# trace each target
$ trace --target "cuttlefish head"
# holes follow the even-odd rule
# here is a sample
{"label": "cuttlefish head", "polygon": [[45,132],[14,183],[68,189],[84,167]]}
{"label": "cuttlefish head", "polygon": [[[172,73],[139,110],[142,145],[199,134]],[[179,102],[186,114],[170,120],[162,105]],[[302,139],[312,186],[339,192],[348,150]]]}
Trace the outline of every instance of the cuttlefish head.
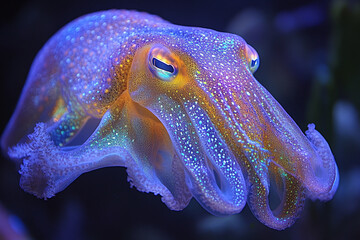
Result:
{"label": "cuttlefish head", "polygon": [[[178,156],[183,163],[186,174],[186,183],[194,196],[206,209],[216,215],[231,214],[241,211],[245,203],[249,203],[251,209],[260,220],[270,227],[281,229],[291,225],[302,207],[302,202],[306,196],[325,200],[331,199],[336,190],[338,181],[337,167],[328,144],[311,124],[305,136],[294,122],[272,96],[253,76],[259,65],[259,58],[257,52],[239,36],[198,28],[190,28],[186,30],[182,29],[178,31],[174,30],[168,35],[164,34],[154,38],[136,52],[129,75],[129,92],[132,100],[153,113],[166,128]],[[275,189],[280,200],[278,205],[274,207],[269,202],[270,187]]]}

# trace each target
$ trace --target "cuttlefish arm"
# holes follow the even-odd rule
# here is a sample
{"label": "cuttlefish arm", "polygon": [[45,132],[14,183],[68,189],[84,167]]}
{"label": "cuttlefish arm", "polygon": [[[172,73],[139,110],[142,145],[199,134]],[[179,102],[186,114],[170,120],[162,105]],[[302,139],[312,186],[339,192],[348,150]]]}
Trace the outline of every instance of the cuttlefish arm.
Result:
{"label": "cuttlefish arm", "polygon": [[[175,148],[182,158],[187,171],[188,186],[193,195],[208,211],[216,215],[235,213],[243,208],[244,195],[250,207],[256,217],[268,226],[277,229],[283,229],[293,224],[303,208],[305,198],[328,200],[332,198],[338,186],[338,170],[329,146],[323,137],[315,129],[313,124],[309,125],[309,130],[304,134],[274,98],[253,78],[254,66],[258,57],[254,49],[241,39],[234,41],[232,35],[224,36],[219,42],[219,36],[216,32],[210,37],[199,28],[198,41],[205,39],[210,42],[202,45],[204,52],[218,53],[207,56],[201,51],[184,43],[176,45],[182,50],[174,50],[159,44],[154,44],[136,51],[133,66],[136,70],[129,80],[129,89],[132,99],[151,111],[158,117],[167,129]],[[171,79],[167,76],[154,76],[151,69],[147,70],[147,59],[158,57],[160,51],[161,60],[179,70],[170,72]],[[274,188],[280,199],[278,206],[272,207],[270,203],[270,186]],[[221,202],[213,196],[220,196]],[[203,189],[204,183],[210,185]],[[203,178],[197,178],[198,173]],[[240,57],[232,59],[235,55]]]}
{"label": "cuttlefish arm", "polygon": [[[247,135],[261,143],[260,147],[255,147],[251,151],[263,152],[263,156],[259,155],[254,159],[262,159],[265,165],[262,172],[256,172],[260,165],[254,164],[249,176],[250,187],[248,201],[251,210],[258,219],[270,227],[282,229],[292,224],[300,214],[306,197],[327,201],[332,198],[338,186],[339,178],[338,170],[333,156],[327,142],[315,128],[315,124],[309,124],[308,129],[305,136],[296,124],[264,87],[259,84],[255,79],[251,77],[242,82],[241,89],[242,94],[238,103],[245,110],[241,111],[247,118],[246,122],[248,131]],[[270,187],[273,183],[281,201],[277,208],[270,208]]]}

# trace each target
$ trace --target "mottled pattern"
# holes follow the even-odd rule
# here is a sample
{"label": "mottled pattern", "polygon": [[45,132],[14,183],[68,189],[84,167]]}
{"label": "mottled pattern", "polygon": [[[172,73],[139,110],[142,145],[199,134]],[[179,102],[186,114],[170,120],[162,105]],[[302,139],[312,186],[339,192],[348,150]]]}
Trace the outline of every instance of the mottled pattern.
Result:
{"label": "mottled pattern", "polygon": [[[252,77],[259,65],[257,52],[239,36],[200,28],[177,26],[149,14],[132,11],[111,10],[88,15],[71,22],[50,39],[36,57],[17,108],[2,137],[2,147],[9,150],[9,156],[21,163],[21,175],[20,184],[23,189],[41,198],[49,198],[63,189],[84,172],[107,166],[123,166],[127,168],[129,180],[138,190],[162,195],[163,202],[172,210],[182,210],[193,196],[207,210],[216,215],[226,215],[240,212],[247,202],[255,216],[270,228],[283,229],[292,225],[302,210],[305,198],[331,200],[338,186],[338,172],[336,164],[328,144],[311,123],[305,136],[294,122],[270,94]],[[71,142],[79,131],[92,131],[83,127],[90,118],[102,119],[85,143],[75,146]],[[272,190],[279,200],[277,204],[272,203]]]}

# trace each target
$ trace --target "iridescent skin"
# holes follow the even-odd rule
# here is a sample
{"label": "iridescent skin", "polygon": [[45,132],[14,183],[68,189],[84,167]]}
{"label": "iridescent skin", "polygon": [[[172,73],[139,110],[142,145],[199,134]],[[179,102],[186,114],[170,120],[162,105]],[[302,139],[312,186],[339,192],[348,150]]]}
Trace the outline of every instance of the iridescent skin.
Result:
{"label": "iridescent skin", "polygon": [[[216,215],[226,215],[240,212],[247,202],[255,216],[270,228],[283,229],[293,224],[303,207],[305,198],[328,200],[335,194],[338,184],[338,171],[334,158],[326,141],[311,123],[305,136],[294,122],[264,87],[254,78],[253,73],[258,68],[259,60],[256,51],[239,36],[206,29],[173,25],[155,16],[137,12],[112,10],[88,15],[71,22],[52,37],[37,55],[30,72],[18,106],[2,137],[2,148],[9,149],[9,156],[21,162],[21,175],[20,184],[23,189],[41,198],[49,198],[63,189],[84,172],[108,166],[122,166],[127,168],[129,180],[138,190],[162,195],[162,201],[172,210],[182,210],[193,196],[207,210]],[[99,126],[81,146],[71,146],[71,141],[91,117],[101,119]],[[270,185],[276,190],[281,201],[276,209],[271,209],[269,201]]]}

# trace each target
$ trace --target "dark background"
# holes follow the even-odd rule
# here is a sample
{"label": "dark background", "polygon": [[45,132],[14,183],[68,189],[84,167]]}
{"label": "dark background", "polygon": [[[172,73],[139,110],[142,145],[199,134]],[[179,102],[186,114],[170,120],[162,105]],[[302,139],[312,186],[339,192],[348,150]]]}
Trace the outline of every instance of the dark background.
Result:
{"label": "dark background", "polygon": [[1,155],[0,162],[0,239],[69,239],[270,239],[360,239],[360,128],[359,124],[360,92],[360,5],[358,1],[343,0],[323,1],[274,1],[262,0],[252,1],[230,0],[207,1],[187,0],[178,1],[164,0],[100,0],[70,0],[54,1],[39,0],[35,1],[13,1],[11,5],[1,5],[0,42],[1,57],[0,70],[1,84],[0,89],[1,105],[0,132],[2,132],[15,107],[33,59],[44,43],[58,30],[68,22],[86,13],[109,9],[134,9],[155,14],[175,24],[197,26],[239,34],[258,51],[261,61],[260,67],[254,76],[267,88],[304,131],[308,122],[314,122],[331,146],[340,171],[340,186],[333,200],[326,203],[307,201],[301,217],[292,227],[283,231],[272,230],[258,222],[247,207],[239,214],[223,218],[215,217],[204,211],[194,199],[184,211],[177,212],[169,210],[161,201],[159,196],[139,192],[129,187],[125,168],[111,168],[101,169],[82,175],[66,189],[47,201],[37,199],[21,190],[18,184],[19,178],[15,164]]}

